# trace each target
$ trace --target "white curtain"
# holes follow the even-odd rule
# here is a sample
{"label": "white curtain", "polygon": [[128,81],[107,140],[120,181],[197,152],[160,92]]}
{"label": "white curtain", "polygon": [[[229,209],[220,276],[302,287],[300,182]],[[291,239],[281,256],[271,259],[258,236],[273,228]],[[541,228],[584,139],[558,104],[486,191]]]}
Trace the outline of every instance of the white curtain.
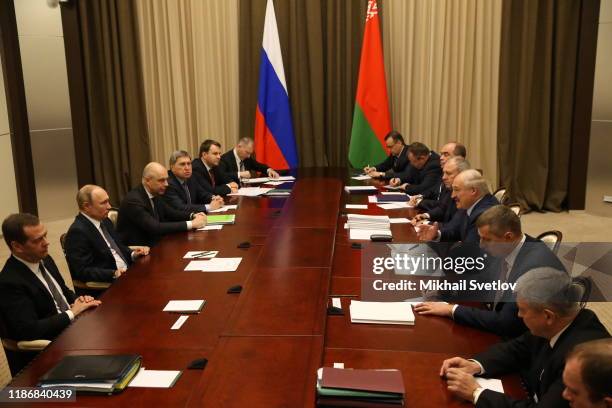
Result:
{"label": "white curtain", "polygon": [[408,141],[421,141],[437,151],[447,141],[456,140],[466,145],[472,166],[483,170],[485,176],[493,186],[497,186],[497,127],[498,87],[502,0],[385,0],[383,15],[384,47],[393,127],[402,133]]}
{"label": "white curtain", "polygon": [[196,157],[200,143],[208,137],[220,141],[224,149],[231,149],[238,136],[238,0],[136,0],[138,5],[139,34],[142,52],[145,93],[152,159],[166,165],[171,152],[178,149],[186,150]]}

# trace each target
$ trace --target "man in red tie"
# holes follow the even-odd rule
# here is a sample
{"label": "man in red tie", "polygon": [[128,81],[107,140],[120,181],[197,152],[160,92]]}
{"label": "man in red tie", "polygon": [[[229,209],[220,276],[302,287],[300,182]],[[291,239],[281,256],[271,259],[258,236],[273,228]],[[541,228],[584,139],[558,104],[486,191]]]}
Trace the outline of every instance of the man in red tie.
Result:
{"label": "man in red tie", "polygon": [[200,145],[199,158],[192,161],[193,176],[203,189],[214,195],[219,195],[223,196],[238,191],[238,184],[232,180],[231,176],[225,173],[218,167],[221,159],[221,144],[215,140],[207,139]]}

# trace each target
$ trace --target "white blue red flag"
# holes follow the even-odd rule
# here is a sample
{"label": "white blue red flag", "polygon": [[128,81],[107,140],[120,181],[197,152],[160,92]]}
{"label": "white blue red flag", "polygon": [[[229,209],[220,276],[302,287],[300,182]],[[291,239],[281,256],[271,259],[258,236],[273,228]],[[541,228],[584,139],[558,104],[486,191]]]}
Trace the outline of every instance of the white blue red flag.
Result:
{"label": "white blue red flag", "polygon": [[275,169],[287,169],[297,167],[298,163],[297,149],[293,129],[292,117],[284,70],[277,24],[272,0],[267,0],[259,76],[258,101],[255,122],[255,152],[258,161],[262,162]]}

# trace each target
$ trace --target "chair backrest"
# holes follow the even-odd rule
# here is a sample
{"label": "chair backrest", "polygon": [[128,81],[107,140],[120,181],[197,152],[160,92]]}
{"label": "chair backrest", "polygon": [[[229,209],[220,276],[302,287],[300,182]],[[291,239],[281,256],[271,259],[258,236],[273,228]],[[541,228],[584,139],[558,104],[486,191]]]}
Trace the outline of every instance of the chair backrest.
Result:
{"label": "chair backrest", "polygon": [[11,382],[12,378],[9,365],[8,366],[8,361],[3,347],[0,347],[0,389],[2,389]]}
{"label": "chair backrest", "polygon": [[557,230],[547,231],[541,234],[536,238],[543,242],[556,254],[560,246],[562,240],[562,236],[563,236],[561,232]]}
{"label": "chair backrest", "polygon": [[112,223],[115,228],[117,227],[118,213],[118,209],[116,208],[112,208],[109,210],[108,217]]}
{"label": "chair backrest", "polygon": [[518,204],[516,203],[512,203],[514,204],[509,204],[508,206],[516,215],[520,217],[521,215],[521,206]]}
{"label": "chair backrest", "polygon": [[65,255],[66,255],[65,248],[65,242],[67,233],[62,233],[60,237],[60,245],[64,254]]}
{"label": "chair backrest", "polygon": [[497,199],[499,203],[503,204],[506,199],[507,199],[506,194],[506,189],[502,187],[498,189],[493,193],[493,194],[496,199]]}

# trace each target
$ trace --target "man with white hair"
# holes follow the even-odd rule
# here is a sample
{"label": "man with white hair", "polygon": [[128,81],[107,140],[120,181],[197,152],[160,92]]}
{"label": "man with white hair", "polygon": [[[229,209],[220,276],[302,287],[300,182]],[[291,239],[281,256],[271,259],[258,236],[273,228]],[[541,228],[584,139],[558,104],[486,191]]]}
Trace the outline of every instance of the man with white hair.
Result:
{"label": "man with white hair", "polygon": [[153,246],[165,234],[200,228],[206,225],[206,215],[202,213],[192,213],[175,209],[165,203],[161,196],[165,193],[168,183],[168,172],[164,166],[156,162],[151,162],[144,167],[142,179],[142,184],[129,192],[122,201],[119,211],[117,229],[124,244],[129,245],[140,245]]}
{"label": "man with white hair", "polygon": [[411,199],[412,204],[418,208],[427,211],[414,217],[416,221],[426,220],[442,222],[442,223],[449,222],[457,211],[457,208],[454,200],[452,197],[452,184],[457,175],[466,170],[470,169],[470,163],[462,157],[456,156],[449,159],[443,167],[442,188],[435,198],[431,194],[420,199],[416,196],[414,200]]}
{"label": "man with white hair", "polygon": [[449,222],[439,228],[438,223],[431,225],[420,225],[418,233],[419,239],[423,241],[457,242],[478,244],[480,240],[476,224],[478,217],[489,208],[499,204],[498,200],[491,195],[487,182],[477,170],[470,169],[462,172],[455,177],[452,186],[452,197],[456,204],[458,210]]}
{"label": "man with white hair", "polygon": [[246,179],[251,178],[254,173],[259,173],[271,178],[277,178],[280,176],[276,171],[265,164],[259,162],[252,157],[254,149],[254,140],[248,137],[243,137],[238,142],[234,148],[222,155],[219,164],[220,171],[229,176],[234,182],[239,183],[241,179]]}
{"label": "man with white hair", "polygon": [[[515,289],[518,307],[518,314],[523,320],[529,331],[515,339],[495,345],[470,360],[459,357],[444,360],[439,374],[447,379],[448,390],[459,397],[472,402],[478,407],[567,407],[567,402],[561,397],[564,387],[562,377],[566,356],[575,345],[591,340],[611,337],[593,311],[583,308],[585,299],[588,295],[587,285],[583,281],[573,280],[567,273],[551,268],[538,268],[525,273],[518,281]],[[517,401],[502,393],[483,389],[475,380],[474,375],[496,377],[511,373],[521,373],[529,395],[527,399]]]}

